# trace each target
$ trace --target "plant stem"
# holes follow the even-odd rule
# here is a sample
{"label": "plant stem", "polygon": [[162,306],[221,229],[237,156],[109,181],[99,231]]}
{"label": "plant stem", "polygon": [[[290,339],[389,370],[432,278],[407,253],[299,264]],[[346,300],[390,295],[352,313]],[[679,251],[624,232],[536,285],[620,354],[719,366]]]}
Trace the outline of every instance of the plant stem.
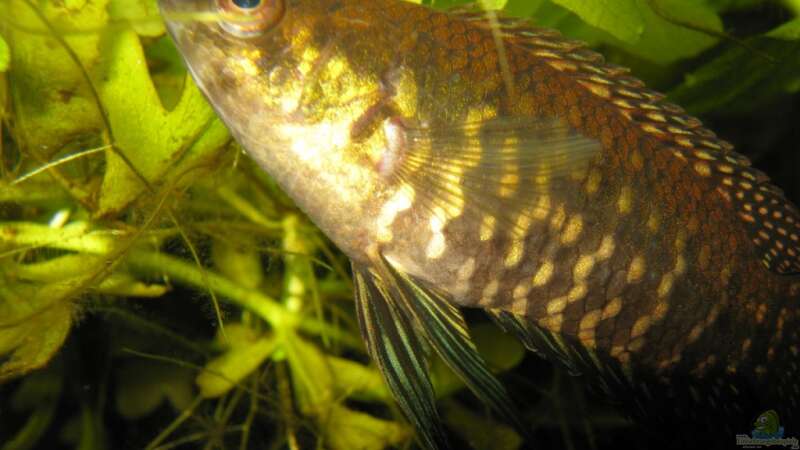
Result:
{"label": "plant stem", "polygon": [[361,348],[362,344],[359,338],[311,317],[304,317],[288,310],[271,297],[259,291],[240,286],[224,276],[176,257],[155,251],[133,250],[127,256],[126,261],[131,270],[150,276],[165,275],[178,282],[200,289],[210,289],[228,301],[253,312],[267,322],[278,332],[298,328],[308,333],[317,335],[326,334],[352,348]]}
{"label": "plant stem", "polygon": [[[126,260],[133,270],[151,275],[160,274],[166,275],[180,282],[202,289],[206,287],[227,298],[242,307],[252,311],[276,328],[291,327],[296,318],[282,307],[272,298],[260,292],[242,287],[222,276],[207,269],[202,269],[193,264],[181,259],[160,252],[135,250],[128,254]],[[206,272],[205,281],[201,270]]]}

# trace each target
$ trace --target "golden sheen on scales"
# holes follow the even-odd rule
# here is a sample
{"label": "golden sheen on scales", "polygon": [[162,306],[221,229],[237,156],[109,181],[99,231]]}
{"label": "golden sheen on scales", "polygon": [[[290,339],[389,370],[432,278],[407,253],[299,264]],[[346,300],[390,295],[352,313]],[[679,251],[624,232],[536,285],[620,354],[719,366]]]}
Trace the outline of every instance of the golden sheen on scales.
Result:
{"label": "golden sheen on scales", "polygon": [[236,140],[352,261],[357,314],[368,350],[425,449],[447,447],[427,371],[425,348],[432,348],[490,408],[523,431],[528,427],[502,384],[494,377],[470,339],[461,308],[481,308],[530,349],[582,375],[640,423],[700,441],[708,430],[748,430],[758,413],[774,409],[785,423],[797,423],[800,395],[798,361],[800,313],[800,213],[765,176],[697,120],[581,44],[523,22],[504,19],[488,20],[483,10],[466,8],[444,12],[397,0],[159,0],[168,27],[193,76]]}

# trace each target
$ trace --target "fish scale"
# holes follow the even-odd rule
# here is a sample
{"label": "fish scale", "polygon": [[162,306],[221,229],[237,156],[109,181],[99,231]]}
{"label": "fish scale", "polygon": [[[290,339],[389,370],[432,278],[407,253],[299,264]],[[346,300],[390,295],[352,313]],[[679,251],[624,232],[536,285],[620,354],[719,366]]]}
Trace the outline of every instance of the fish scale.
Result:
{"label": "fish scale", "polygon": [[800,309],[800,214],[779,189],[697,120],[579,43],[511,19],[487,20],[483,12],[470,9],[442,12],[395,0],[266,0],[243,9],[232,0],[219,0],[216,8],[243,16],[243,21],[183,22],[168,19],[172,13],[207,11],[209,2],[160,0],[169,29],[201,89],[244,148],[353,261],[359,319],[368,348],[426,448],[446,446],[425,370],[425,346],[430,345],[476,394],[513,423],[520,421],[503,386],[492,377],[470,340],[459,307],[481,307],[529,348],[585,375],[636,418],[690,433],[723,426],[741,433],[763,410],[774,409],[788,423],[795,419],[800,395],[798,360]]}

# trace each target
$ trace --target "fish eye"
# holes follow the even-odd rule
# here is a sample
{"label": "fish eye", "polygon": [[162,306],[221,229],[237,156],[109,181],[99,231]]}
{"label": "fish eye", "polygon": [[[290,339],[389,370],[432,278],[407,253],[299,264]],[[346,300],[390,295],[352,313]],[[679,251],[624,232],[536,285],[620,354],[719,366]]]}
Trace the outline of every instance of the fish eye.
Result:
{"label": "fish eye", "polygon": [[248,10],[251,9],[256,8],[261,4],[261,0],[232,0],[232,3],[238,7],[242,9]]}
{"label": "fish eye", "polygon": [[217,9],[221,16],[220,25],[228,32],[238,37],[251,37],[259,35],[277,24],[285,13],[285,0],[216,0]]}

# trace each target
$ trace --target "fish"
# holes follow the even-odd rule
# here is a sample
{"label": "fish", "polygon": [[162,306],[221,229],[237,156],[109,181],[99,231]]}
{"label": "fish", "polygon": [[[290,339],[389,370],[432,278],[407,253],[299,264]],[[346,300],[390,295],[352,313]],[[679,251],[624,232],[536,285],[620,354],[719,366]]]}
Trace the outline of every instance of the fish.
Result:
{"label": "fish", "polygon": [[779,431],[781,427],[777,413],[773,410],[769,410],[760,415],[753,424],[754,432],[757,432],[761,437],[768,438],[783,438]]}
{"label": "fish", "polygon": [[471,339],[463,310],[480,309],[532,351],[586,377],[629,415],[698,443],[724,428],[747,430],[762,411],[773,410],[788,423],[797,423],[800,398],[798,351],[800,340],[800,212],[761,170],[684,110],[581,43],[523,21],[498,16],[491,20],[476,7],[442,11],[398,0],[158,0],[167,27],[192,76],[234,138],[351,261],[356,312],[366,346],[424,449],[446,448],[448,443],[435,403],[427,365],[428,351],[435,353],[501,418],[523,430],[527,429],[518,404],[492,372]]}

